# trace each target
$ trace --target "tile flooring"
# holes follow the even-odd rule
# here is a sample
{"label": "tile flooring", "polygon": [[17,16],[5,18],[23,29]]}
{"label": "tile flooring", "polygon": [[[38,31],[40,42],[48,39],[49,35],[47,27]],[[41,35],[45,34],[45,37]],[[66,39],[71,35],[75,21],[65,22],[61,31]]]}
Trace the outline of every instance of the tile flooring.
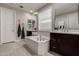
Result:
{"label": "tile flooring", "polygon": [[[28,47],[23,46],[25,45],[25,42],[22,40],[19,41],[10,43],[8,43],[0,45],[0,56],[37,56],[37,55],[33,53],[30,51],[29,51]],[[52,54],[48,53],[45,55],[43,56],[58,56],[58,55],[54,53]]]}

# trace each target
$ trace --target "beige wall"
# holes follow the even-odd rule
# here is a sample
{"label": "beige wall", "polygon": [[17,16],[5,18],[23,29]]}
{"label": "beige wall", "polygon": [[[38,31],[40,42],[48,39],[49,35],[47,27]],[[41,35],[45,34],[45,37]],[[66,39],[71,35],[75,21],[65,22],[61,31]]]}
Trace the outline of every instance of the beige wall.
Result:
{"label": "beige wall", "polygon": [[26,13],[18,11],[16,11],[16,23],[18,26],[18,21],[19,19],[22,26],[22,23],[25,23],[26,17]]}

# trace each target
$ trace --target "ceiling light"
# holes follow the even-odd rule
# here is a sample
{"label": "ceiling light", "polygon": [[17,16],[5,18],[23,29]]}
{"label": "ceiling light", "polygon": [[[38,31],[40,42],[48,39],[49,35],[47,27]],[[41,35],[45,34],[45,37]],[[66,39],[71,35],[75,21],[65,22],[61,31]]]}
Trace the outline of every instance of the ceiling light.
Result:
{"label": "ceiling light", "polygon": [[21,8],[25,8],[23,6],[19,6]]}
{"label": "ceiling light", "polygon": [[30,13],[33,13],[33,10],[30,10]]}

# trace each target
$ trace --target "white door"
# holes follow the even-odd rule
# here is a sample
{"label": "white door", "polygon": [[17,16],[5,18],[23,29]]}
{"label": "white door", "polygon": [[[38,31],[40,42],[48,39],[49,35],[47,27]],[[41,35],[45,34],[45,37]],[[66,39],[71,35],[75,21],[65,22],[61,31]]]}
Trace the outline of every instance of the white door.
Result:
{"label": "white door", "polygon": [[10,9],[4,8],[2,8],[1,13],[1,24],[2,22],[1,26],[2,30],[1,29],[2,34],[1,32],[2,36],[1,41],[3,43],[14,41],[16,39],[15,28],[15,11]]}

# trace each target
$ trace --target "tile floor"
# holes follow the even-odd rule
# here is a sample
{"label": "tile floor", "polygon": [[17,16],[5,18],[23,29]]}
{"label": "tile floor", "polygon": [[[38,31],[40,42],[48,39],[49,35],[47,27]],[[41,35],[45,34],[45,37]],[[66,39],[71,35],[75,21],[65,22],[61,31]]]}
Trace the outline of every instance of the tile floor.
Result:
{"label": "tile floor", "polygon": [[[0,56],[38,56],[30,51],[29,50],[27,47],[24,47],[25,43],[23,40],[21,40],[16,42],[10,43],[8,43],[0,45]],[[45,55],[43,56],[58,56],[58,55],[54,53],[52,54],[48,53]]]}

